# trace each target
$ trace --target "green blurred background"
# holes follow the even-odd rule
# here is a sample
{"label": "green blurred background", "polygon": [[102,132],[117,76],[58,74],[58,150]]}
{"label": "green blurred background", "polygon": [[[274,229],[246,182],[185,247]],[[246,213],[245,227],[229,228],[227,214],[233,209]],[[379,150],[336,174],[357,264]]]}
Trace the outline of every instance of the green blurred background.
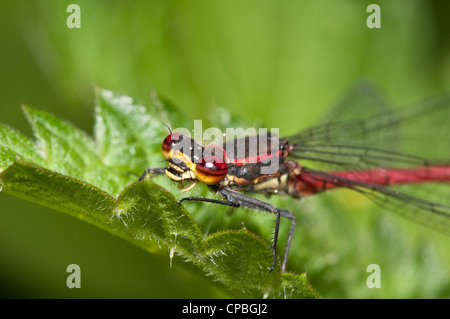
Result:
{"label": "green blurred background", "polygon": [[[269,127],[279,127],[281,135],[291,134],[311,124],[361,77],[372,79],[397,105],[450,90],[450,2],[399,0],[395,1],[323,0],[315,1],[235,0],[213,1],[40,1],[3,1],[0,7],[1,50],[0,55],[0,120],[31,137],[31,131],[21,111],[22,104],[49,111],[92,134],[95,85],[134,97],[148,104],[151,89],[171,100],[194,118],[205,119],[212,105],[224,106],[238,116],[251,121],[261,120]],[[208,278],[187,271],[176,257],[170,269],[168,252],[152,255],[81,221],[5,194],[0,194],[0,296],[8,298],[210,298],[230,296]],[[353,242],[339,246],[339,253],[325,249],[319,244],[305,242],[302,265],[292,270],[298,273],[306,271],[313,286],[322,297],[339,298],[450,298],[448,282],[450,265],[449,238],[398,222],[404,234],[398,238],[380,239],[379,246],[356,247],[364,232],[365,218],[349,216],[352,229],[360,229]],[[363,259],[360,264],[382,263],[382,289],[368,289],[363,279],[369,274],[351,262],[367,247],[377,250],[364,256],[376,256],[371,260]],[[66,288],[66,266],[73,263],[81,266],[82,289]],[[73,2],[81,6],[81,29],[68,29],[66,7]],[[368,29],[366,7],[374,2],[381,6],[381,29]],[[399,241],[406,241],[412,252],[396,251]],[[328,242],[336,241],[339,235],[330,235]],[[384,253],[384,264],[376,257]]]}

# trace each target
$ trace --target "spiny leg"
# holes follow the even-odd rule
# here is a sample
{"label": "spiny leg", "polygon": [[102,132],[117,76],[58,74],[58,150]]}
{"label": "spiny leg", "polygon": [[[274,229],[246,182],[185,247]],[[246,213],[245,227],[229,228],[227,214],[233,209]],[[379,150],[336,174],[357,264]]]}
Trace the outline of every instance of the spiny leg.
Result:
{"label": "spiny leg", "polygon": [[[199,201],[219,204],[234,207],[239,207],[242,205],[239,203],[227,200],[222,200],[212,199],[204,197],[186,197],[178,201],[179,204],[183,201]],[[275,213],[277,216],[276,220],[275,231],[272,250],[273,257],[273,261],[272,266],[268,269],[271,271],[275,268],[277,257],[276,250],[277,252],[277,245],[279,229],[281,213],[280,211],[276,212],[274,211],[270,211],[271,213]],[[253,197],[248,197],[251,198]]]}
{"label": "spiny leg", "polygon": [[[275,230],[274,235],[272,251],[273,257],[273,262],[271,267],[270,270],[271,271],[275,268],[277,257],[276,250],[277,252],[277,245],[279,230],[280,224],[281,214],[278,210],[276,213],[276,216],[277,214],[276,221]],[[284,270],[281,271],[284,272]]]}
{"label": "spiny leg", "polygon": [[147,175],[152,174],[165,174],[166,168],[148,168],[143,172],[138,181],[142,181]]}
{"label": "spiny leg", "polygon": [[178,202],[179,204],[184,201],[199,201],[213,203],[229,206],[234,207],[239,207],[241,206],[237,203],[232,202],[224,200],[220,200],[203,197],[187,197],[180,199]]}
{"label": "spiny leg", "polygon": [[271,268],[269,268],[271,272],[276,264],[277,256],[276,251],[277,253],[277,246],[279,231],[281,216],[291,219],[291,225],[286,246],[286,248],[283,260],[281,267],[281,272],[285,272],[291,243],[296,224],[294,215],[292,212],[275,208],[275,211],[271,211],[269,212],[277,214],[274,235],[272,251],[273,255],[273,263]]}
{"label": "spiny leg", "polygon": [[281,216],[285,217],[291,220],[291,226],[285,252],[281,268],[282,273],[286,270],[286,265],[290,247],[295,227],[295,217],[292,212],[285,210],[279,209],[265,202],[235,191],[220,189],[219,192],[226,200],[220,200],[201,197],[187,197],[177,201],[180,203],[185,200],[192,201],[198,201],[214,203],[234,207],[239,207],[241,206],[277,214],[272,252],[273,254],[273,261],[272,266],[268,269],[273,270],[276,264],[277,257],[276,253]]}
{"label": "spiny leg", "polygon": [[287,261],[288,256],[293,236],[294,230],[295,232],[296,221],[295,216],[291,211],[283,210],[278,210],[280,211],[280,215],[287,218],[291,220],[291,225],[290,229],[286,246],[285,254],[281,268],[281,272],[285,272]]}
{"label": "spiny leg", "polygon": [[272,251],[274,255],[274,260],[272,270],[276,262],[276,249],[278,238],[279,226],[279,222],[280,216],[286,217],[291,220],[291,226],[285,252],[284,259],[281,266],[281,271],[284,272],[286,268],[287,260],[292,239],[295,228],[295,216],[292,212],[285,210],[279,209],[268,203],[235,191],[222,189],[218,191],[221,195],[229,201],[237,203],[244,207],[250,208],[277,214],[277,222],[275,228],[274,241],[274,245]]}

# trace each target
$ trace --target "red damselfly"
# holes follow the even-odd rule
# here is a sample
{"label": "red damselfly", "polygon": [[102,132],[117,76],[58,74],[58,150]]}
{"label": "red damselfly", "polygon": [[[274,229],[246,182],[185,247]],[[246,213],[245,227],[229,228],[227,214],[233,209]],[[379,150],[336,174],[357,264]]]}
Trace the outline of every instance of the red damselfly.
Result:
{"label": "red damselfly", "polygon": [[[375,94],[372,87],[364,83],[355,89],[319,124],[294,135],[283,138],[271,133],[261,134],[254,141],[248,136],[229,140],[220,145],[204,146],[187,136],[176,133],[169,134],[162,143],[162,151],[169,165],[164,168],[150,168],[143,173],[140,180],[149,174],[165,174],[173,180],[179,182],[192,181],[190,188],[198,181],[206,184],[223,199],[189,196],[178,201],[198,201],[214,203],[235,207],[245,207],[276,214],[276,220],[272,252],[273,260],[270,270],[276,266],[278,236],[281,216],[292,220],[281,269],[284,273],[295,226],[295,216],[291,211],[279,208],[248,195],[252,193],[277,194],[289,195],[298,198],[337,188],[347,188],[363,194],[385,208],[402,216],[445,233],[450,233],[450,101],[450,96],[444,96],[399,108],[391,109],[386,106],[386,102]],[[422,185],[434,186],[441,183],[444,193],[427,191]],[[277,163],[276,170],[269,173],[262,173],[273,160]],[[405,147],[402,141],[409,139],[412,147]],[[402,190],[397,187],[414,185],[413,189]]]}

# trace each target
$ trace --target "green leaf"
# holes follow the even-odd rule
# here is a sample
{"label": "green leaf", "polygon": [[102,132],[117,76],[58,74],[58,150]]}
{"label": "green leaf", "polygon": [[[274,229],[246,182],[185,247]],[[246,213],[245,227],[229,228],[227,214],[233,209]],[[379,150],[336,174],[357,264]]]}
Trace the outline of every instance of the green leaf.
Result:
{"label": "green leaf", "polygon": [[41,165],[45,165],[43,155],[35,144],[28,140],[28,138],[19,133],[5,125],[0,125],[0,150],[1,154],[0,159],[0,171],[4,170],[7,167],[12,164],[14,157],[17,156],[21,157],[31,162]]}
{"label": "green leaf", "polygon": [[111,196],[97,188],[87,183],[40,167],[23,161],[16,158],[16,162],[5,170],[0,176],[3,187],[2,191],[10,194],[74,216],[97,225],[102,225],[108,222],[109,217],[105,212],[114,210],[115,200]]}
{"label": "green leaf", "polygon": [[[6,147],[2,146],[0,146],[0,166],[1,168],[5,168],[13,164],[14,162],[14,160],[17,154]],[[0,171],[2,170],[4,169],[0,169]]]}
{"label": "green leaf", "polygon": [[87,169],[93,166],[99,166],[99,160],[95,153],[96,148],[94,141],[83,132],[79,130],[72,125],[53,116],[45,112],[33,109],[29,107],[22,107],[31,125],[36,138],[36,142],[47,163],[46,167],[64,174],[78,178],[83,178]]}
{"label": "green leaf", "polygon": [[[171,125],[170,119],[177,119],[173,106],[165,108],[166,102],[153,95],[151,109],[140,105],[128,97],[98,89],[97,94],[97,104],[95,110],[95,140],[69,123],[44,112],[24,106],[24,111],[32,127],[36,139],[35,143],[6,126],[0,126],[1,143],[0,148],[0,181],[3,192],[25,199],[81,219],[120,237],[153,253],[170,252],[171,259],[176,253],[189,263],[187,267],[208,276],[239,297],[264,298],[318,298],[317,293],[308,285],[305,275],[281,274],[278,266],[272,271],[267,270],[272,262],[272,254],[268,244],[245,228],[224,231],[212,234],[204,234],[207,230],[201,229],[197,223],[206,218],[206,212],[211,212],[212,206],[197,205],[195,214],[191,215],[176,199],[172,193],[176,191],[167,180],[160,179],[169,191],[147,179],[140,182],[130,172],[139,174],[151,163],[161,163],[160,144],[167,131],[166,125]],[[199,191],[205,193],[205,188],[199,187]]]}

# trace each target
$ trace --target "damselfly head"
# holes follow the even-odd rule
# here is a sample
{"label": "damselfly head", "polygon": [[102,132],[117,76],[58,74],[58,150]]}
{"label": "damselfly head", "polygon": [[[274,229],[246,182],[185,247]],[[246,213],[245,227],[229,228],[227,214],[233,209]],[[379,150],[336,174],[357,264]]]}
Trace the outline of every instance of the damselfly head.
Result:
{"label": "damselfly head", "polygon": [[187,180],[197,180],[208,185],[213,185],[218,183],[227,176],[227,165],[225,161],[225,151],[220,147],[216,145],[211,145],[204,147],[189,137],[176,133],[170,133],[164,140],[162,144],[162,152],[169,164],[166,170],[166,175],[173,180],[179,182]]}

